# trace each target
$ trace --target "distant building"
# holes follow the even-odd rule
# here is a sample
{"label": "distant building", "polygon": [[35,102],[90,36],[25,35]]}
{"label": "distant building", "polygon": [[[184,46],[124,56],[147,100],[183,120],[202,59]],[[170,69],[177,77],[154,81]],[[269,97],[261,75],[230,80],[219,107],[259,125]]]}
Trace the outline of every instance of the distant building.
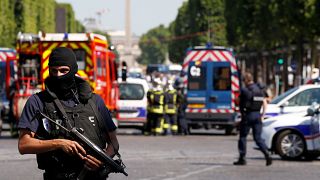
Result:
{"label": "distant building", "polygon": [[131,47],[128,48],[127,38],[124,30],[104,30],[99,27],[99,24],[95,18],[86,18],[84,22],[85,27],[87,32],[92,32],[98,30],[104,32],[106,32],[110,37],[112,42],[109,44],[112,44],[118,52],[119,54],[119,60],[120,62],[124,61],[128,64],[128,69],[133,68],[139,67],[139,65],[136,60],[141,55],[141,51],[138,44],[139,42],[140,37],[133,34],[131,37]]}
{"label": "distant building", "polygon": [[98,23],[96,19],[94,18],[85,18],[83,23],[86,29],[86,32],[93,32],[99,30],[100,30],[99,24]]}
{"label": "distant building", "polygon": [[118,52],[119,54],[119,59],[121,62],[124,61],[126,62],[130,70],[131,66],[132,68],[137,67],[139,66],[137,62],[136,61],[139,56],[140,56],[141,52],[141,51],[138,44],[139,42],[139,38],[141,37],[134,35],[132,35],[131,40],[131,47],[127,48],[127,45],[125,31],[108,31],[109,36],[110,35],[112,43]]}

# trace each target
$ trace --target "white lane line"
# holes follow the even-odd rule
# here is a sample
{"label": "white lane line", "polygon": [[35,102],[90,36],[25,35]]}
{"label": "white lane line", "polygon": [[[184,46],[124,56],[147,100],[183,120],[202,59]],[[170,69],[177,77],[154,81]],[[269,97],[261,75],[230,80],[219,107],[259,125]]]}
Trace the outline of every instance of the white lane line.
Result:
{"label": "white lane line", "polygon": [[218,168],[223,167],[221,166],[212,166],[202,169],[194,171],[189,172],[189,173],[177,176],[176,177],[163,179],[164,180],[174,180],[186,178],[192,175],[198,174],[203,172],[212,170]]}

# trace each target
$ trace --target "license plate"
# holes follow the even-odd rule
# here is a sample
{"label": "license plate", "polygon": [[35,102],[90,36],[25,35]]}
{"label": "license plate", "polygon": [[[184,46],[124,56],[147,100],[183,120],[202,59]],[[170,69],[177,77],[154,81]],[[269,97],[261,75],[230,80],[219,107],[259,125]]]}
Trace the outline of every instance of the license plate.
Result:
{"label": "license plate", "polygon": [[188,108],[203,108],[206,106],[203,104],[190,104],[189,103]]}
{"label": "license plate", "polygon": [[137,115],[134,113],[120,113],[119,116],[121,118],[135,118]]}

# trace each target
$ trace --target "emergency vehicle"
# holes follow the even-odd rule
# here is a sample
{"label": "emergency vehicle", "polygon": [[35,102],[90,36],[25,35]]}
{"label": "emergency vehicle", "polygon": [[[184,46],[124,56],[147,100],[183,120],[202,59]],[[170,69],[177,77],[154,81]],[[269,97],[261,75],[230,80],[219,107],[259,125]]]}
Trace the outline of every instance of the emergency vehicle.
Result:
{"label": "emergency vehicle", "polygon": [[316,103],[307,110],[302,112],[298,112],[292,113],[271,117],[263,121],[263,128],[261,136],[265,141],[266,145],[270,151],[274,153],[279,155],[282,159],[291,160],[295,160],[303,158],[310,159],[317,159],[318,156],[320,156],[320,122],[319,104]]}
{"label": "emergency vehicle", "polygon": [[[7,123],[10,122],[11,118],[9,112],[10,114],[10,98],[11,94],[10,90],[11,86],[10,87],[11,83],[15,77],[14,78],[15,72],[15,65],[16,53],[15,49],[7,48],[0,48],[0,99],[1,97],[0,104],[0,115],[1,113],[0,120],[0,136],[1,134],[2,129],[3,125],[3,122]],[[7,69],[10,69],[10,71],[7,71]],[[6,73],[8,72],[12,72],[13,73]]]}
{"label": "emergency vehicle", "polygon": [[232,49],[223,47],[213,46],[215,47],[196,47],[188,50],[183,63],[183,70],[185,75],[184,80],[184,84],[186,91],[186,97],[187,107],[185,111],[186,115],[186,121],[188,125],[188,129],[195,128],[201,128],[212,129],[210,128],[225,129],[225,134],[232,134],[236,120],[239,120],[239,108],[236,103],[236,99],[239,95],[240,90],[239,79],[239,75],[235,57],[234,57]]}
{"label": "emergency vehicle", "polygon": [[108,48],[108,43],[106,37],[102,35],[91,33],[45,33],[39,32],[39,34],[19,33],[17,39],[17,47],[16,47],[19,57],[17,61],[19,72],[18,70],[17,91],[14,100],[16,106],[15,111],[16,116],[19,117],[27,98],[32,94],[41,91],[44,87],[43,81],[48,77],[49,73],[48,63],[50,54],[53,49],[57,47],[67,47],[72,49],[76,55],[78,67],[77,75],[88,81],[94,92],[100,95],[111,112],[115,110],[117,97],[117,80],[115,56]]}
{"label": "emergency vehicle", "polygon": [[148,83],[145,79],[128,77],[125,82],[119,77],[119,99],[117,102],[117,108],[116,117],[118,124],[120,128],[124,127],[129,128],[135,128],[140,129],[143,133],[147,120],[147,93],[149,89]]}

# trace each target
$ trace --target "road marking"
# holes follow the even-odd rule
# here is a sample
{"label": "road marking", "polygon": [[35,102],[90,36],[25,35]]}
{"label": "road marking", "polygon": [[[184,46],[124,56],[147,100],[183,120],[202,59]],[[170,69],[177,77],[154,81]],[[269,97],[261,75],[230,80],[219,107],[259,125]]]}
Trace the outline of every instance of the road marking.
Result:
{"label": "road marking", "polygon": [[188,177],[192,175],[198,174],[203,172],[212,170],[218,168],[223,167],[221,166],[212,166],[202,169],[194,171],[189,172],[189,173],[177,176],[176,177],[163,179],[164,180],[172,180],[183,179]]}

